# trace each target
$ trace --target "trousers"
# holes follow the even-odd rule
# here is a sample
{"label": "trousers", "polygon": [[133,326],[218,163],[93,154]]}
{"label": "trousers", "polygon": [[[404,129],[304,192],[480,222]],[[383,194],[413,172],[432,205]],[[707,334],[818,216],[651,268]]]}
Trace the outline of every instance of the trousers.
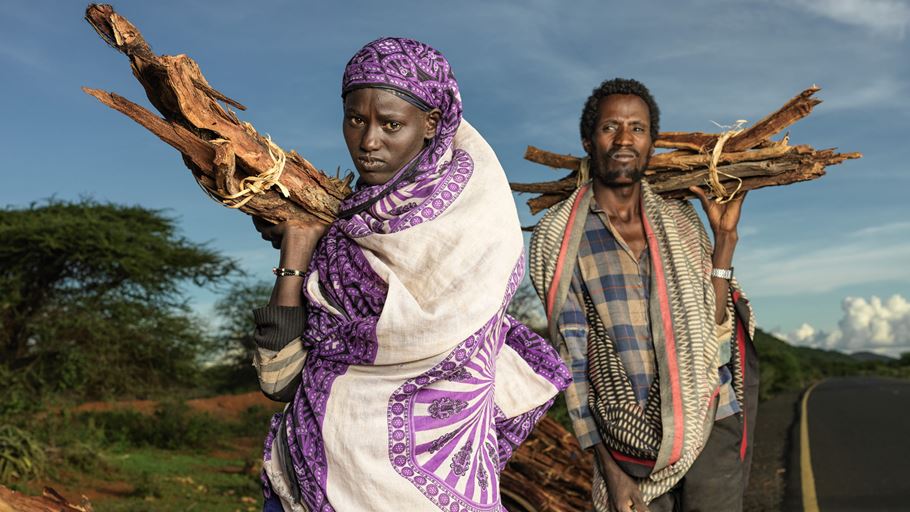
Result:
{"label": "trousers", "polygon": [[715,422],[706,445],[685,476],[673,489],[652,501],[648,506],[649,512],[705,512],[709,511],[738,512],[742,510],[748,468],[749,458],[741,459],[741,443],[744,424],[742,414],[735,414]]}

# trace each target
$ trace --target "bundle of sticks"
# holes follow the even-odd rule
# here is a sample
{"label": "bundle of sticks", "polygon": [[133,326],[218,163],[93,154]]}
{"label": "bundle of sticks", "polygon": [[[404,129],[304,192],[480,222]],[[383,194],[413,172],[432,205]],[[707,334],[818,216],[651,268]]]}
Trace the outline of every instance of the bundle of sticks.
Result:
{"label": "bundle of sticks", "polygon": [[244,111],[244,106],[211,87],[194,60],[185,55],[168,56],[155,54],[138,29],[109,5],[90,4],[84,17],[106,43],[129,58],[133,74],[145,89],[147,97],[163,118],[117,94],[83,87],[84,91],[108,106],[126,115],[179,151],[195,179],[212,198],[225,205],[276,223],[289,219],[315,219],[328,223],[334,220],[342,199],[350,193],[351,174],[344,179],[327,176],[295,151],[286,152],[270,139],[259,134],[251,124],[241,121],[233,111],[222,104]]}
{"label": "bundle of sticks", "polygon": [[522,511],[577,512],[591,509],[591,490],[594,462],[592,454],[582,450],[575,436],[550,417],[544,417],[536,426],[528,438],[513,455],[501,476],[501,491],[504,503],[510,511]]}
{"label": "bundle of sticks", "polygon": [[[776,141],[770,139],[798,120],[809,115],[822,100],[812,97],[820,88],[813,85],[790,100],[779,109],[745,130],[722,133],[682,132],[661,132],[653,146],[671,150],[653,155],[644,174],[653,190],[667,198],[682,199],[693,197],[690,186],[705,186],[714,170],[722,190],[711,190],[716,197],[737,192],[816,179],[824,175],[826,166],[839,164],[845,160],[860,158],[861,153],[837,153],[835,149],[816,150],[808,145],[790,146],[788,134]],[[571,170],[570,174],[560,180],[536,183],[510,183],[513,191],[540,194],[527,201],[533,215],[570,196],[580,183],[579,174],[583,158],[557,154],[529,146],[524,159],[554,168]]]}

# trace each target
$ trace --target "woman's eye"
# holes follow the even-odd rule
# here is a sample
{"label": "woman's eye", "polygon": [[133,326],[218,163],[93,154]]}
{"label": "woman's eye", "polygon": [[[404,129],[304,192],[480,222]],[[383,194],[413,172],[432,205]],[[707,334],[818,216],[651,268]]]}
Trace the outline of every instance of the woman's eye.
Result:
{"label": "woman's eye", "polygon": [[396,121],[389,121],[385,123],[386,128],[390,130],[397,130],[401,128],[401,123],[400,123]]}

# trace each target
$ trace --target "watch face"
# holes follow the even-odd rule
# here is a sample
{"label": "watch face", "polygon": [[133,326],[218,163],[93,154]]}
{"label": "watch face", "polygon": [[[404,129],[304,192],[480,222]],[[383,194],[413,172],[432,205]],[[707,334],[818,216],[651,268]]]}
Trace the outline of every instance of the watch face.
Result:
{"label": "watch face", "polygon": [[714,268],[716,269],[712,269],[711,276],[726,279],[731,279],[733,274],[733,268],[727,269],[718,269]]}

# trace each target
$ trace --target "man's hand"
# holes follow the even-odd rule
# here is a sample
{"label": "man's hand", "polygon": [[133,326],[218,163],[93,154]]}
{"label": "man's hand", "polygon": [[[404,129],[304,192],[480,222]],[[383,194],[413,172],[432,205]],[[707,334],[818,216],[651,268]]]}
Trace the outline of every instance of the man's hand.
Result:
{"label": "man's hand", "polygon": [[746,191],[739,194],[731,201],[721,204],[709,199],[706,192],[698,186],[693,186],[688,189],[695,194],[699,199],[709,221],[712,230],[715,236],[727,234],[736,234],[741,212],[743,202],[747,193]]}
{"label": "man's hand", "polygon": [[642,498],[638,484],[618,466],[603,444],[595,445],[595,453],[604,477],[607,489],[607,494],[611,512],[647,512],[648,509]]}
{"label": "man's hand", "polygon": [[[712,256],[712,266],[717,269],[730,269],[733,265],[733,256],[738,240],[737,226],[746,192],[726,203],[720,204],[708,198],[706,192],[700,188],[694,186],[689,188],[700,200],[711,225],[714,236],[714,244]],[[715,277],[711,279],[715,294],[715,323],[720,324],[727,320],[726,309],[729,290],[729,280]]]}

